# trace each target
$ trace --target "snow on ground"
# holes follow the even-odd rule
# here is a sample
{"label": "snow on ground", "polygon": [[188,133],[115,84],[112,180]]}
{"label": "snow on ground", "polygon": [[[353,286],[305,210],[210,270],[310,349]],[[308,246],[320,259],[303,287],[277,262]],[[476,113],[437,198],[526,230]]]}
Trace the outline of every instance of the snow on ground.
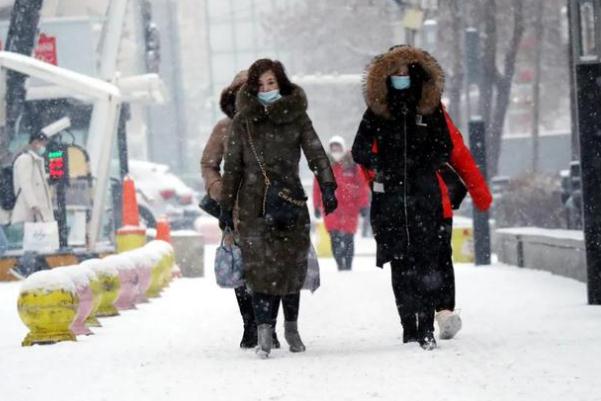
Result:
{"label": "snow on ground", "polygon": [[[541,272],[502,266],[476,268],[468,265],[457,266],[458,302],[464,322],[464,329],[455,340],[440,342],[440,348],[433,352],[422,351],[416,344],[403,345],[390,284],[389,272],[372,267],[373,257],[359,257],[355,272],[337,273],[332,260],[322,260],[322,288],[313,295],[303,292],[300,329],[309,351],[303,354],[290,354],[286,349],[274,351],[270,360],[258,360],[252,351],[240,351],[241,324],[233,291],[218,289],[209,273],[205,279],[182,279],[175,281],[162,297],[116,318],[102,319],[104,327],[95,329],[96,335],[80,338],[80,342],[22,349],[19,344],[26,332],[15,311],[19,284],[0,283],[0,369],[3,379],[0,385],[0,401],[64,401],[179,400],[309,400],[313,401],[366,400],[475,400],[479,401],[512,400],[601,400],[601,340],[601,307],[587,307],[585,286],[578,282]],[[207,267],[210,271],[213,252],[207,253]],[[283,340],[281,317],[278,332]]]}

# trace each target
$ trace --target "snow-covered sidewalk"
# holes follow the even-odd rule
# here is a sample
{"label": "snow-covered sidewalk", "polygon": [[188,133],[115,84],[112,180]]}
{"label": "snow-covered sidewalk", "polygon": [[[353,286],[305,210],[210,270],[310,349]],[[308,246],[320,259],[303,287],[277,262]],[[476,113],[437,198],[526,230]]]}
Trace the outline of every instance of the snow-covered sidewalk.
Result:
{"label": "snow-covered sidewalk", "polygon": [[[439,342],[440,348],[433,352],[422,351],[416,344],[403,345],[391,289],[389,271],[372,268],[373,257],[360,257],[352,273],[337,273],[332,260],[322,260],[322,288],[313,295],[303,292],[300,327],[308,352],[292,355],[285,349],[275,351],[269,360],[258,360],[252,352],[239,350],[241,323],[233,292],[217,288],[212,278],[176,280],[161,298],[116,318],[102,319],[103,327],[94,330],[97,335],[81,338],[78,343],[66,343],[43,347],[21,348],[19,344],[26,332],[15,311],[19,284],[0,284],[0,401],[77,401],[290,400],[332,401],[349,400],[475,400],[479,401],[514,400],[601,400],[601,307],[586,306],[586,290],[584,284],[545,273],[502,266],[479,268],[463,265],[457,266],[458,300],[465,327],[454,341]],[[207,251],[207,267],[210,271],[212,253]],[[280,318],[278,333],[283,342],[282,322]]]}

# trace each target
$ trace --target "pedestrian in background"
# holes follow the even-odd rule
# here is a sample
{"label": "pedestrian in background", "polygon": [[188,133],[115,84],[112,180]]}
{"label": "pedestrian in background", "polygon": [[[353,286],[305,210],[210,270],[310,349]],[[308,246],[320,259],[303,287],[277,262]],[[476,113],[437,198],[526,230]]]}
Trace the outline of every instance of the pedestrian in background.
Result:
{"label": "pedestrian in background", "polygon": [[[354,237],[357,231],[360,215],[366,218],[369,205],[369,188],[366,180],[359,166],[354,162],[343,138],[339,136],[333,136],[329,142],[329,155],[333,171],[337,184],[336,197],[338,201],[338,209],[324,218],[325,227],[331,237],[332,251],[339,271],[351,271],[355,252],[354,245]],[[320,218],[324,215],[321,191],[316,179],[313,186],[313,198],[316,218]]]}

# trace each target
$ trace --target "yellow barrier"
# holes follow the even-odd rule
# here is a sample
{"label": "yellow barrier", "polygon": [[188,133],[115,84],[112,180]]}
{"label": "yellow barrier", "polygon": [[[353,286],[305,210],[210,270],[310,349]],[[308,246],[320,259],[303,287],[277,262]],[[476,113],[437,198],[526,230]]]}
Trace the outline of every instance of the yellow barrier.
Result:
{"label": "yellow barrier", "polygon": [[453,262],[458,263],[473,263],[475,259],[474,253],[473,236],[473,230],[471,227],[463,226],[453,227],[452,239],[453,257]]}
{"label": "yellow barrier", "polygon": [[316,248],[317,256],[321,258],[329,258],[333,257],[330,236],[326,229],[325,224],[323,220],[322,220],[317,223],[317,244]]}

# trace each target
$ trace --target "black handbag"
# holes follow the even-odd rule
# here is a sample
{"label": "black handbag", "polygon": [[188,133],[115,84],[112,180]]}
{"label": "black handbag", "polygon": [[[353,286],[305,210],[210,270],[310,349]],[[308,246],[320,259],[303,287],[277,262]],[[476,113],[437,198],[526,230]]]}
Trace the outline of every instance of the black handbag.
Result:
{"label": "black handbag", "polygon": [[447,187],[452,207],[455,210],[459,209],[468,192],[466,185],[456,171],[447,162],[439,171]]}
{"label": "black handbag", "polygon": [[264,165],[258,154],[252,137],[251,126],[248,120],[246,122],[250,146],[263,176],[265,184],[265,189],[261,216],[265,218],[267,225],[279,231],[287,231],[295,227],[306,204],[307,198],[302,190],[292,190],[279,180],[270,178]]}

